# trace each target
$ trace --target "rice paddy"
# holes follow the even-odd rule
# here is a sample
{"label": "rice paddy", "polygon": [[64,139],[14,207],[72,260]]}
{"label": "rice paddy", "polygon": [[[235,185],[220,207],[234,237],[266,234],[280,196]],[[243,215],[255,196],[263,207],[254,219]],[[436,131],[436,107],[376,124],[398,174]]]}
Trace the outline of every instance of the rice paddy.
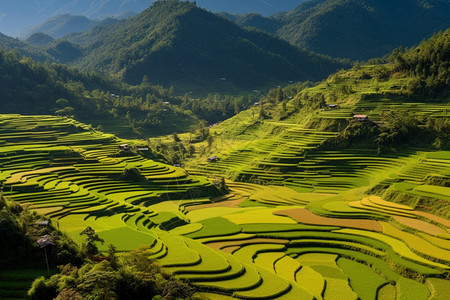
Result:
{"label": "rice paddy", "polygon": [[[205,297],[216,299],[424,299],[431,297],[442,300],[450,291],[450,224],[448,217],[447,189],[426,179],[430,174],[447,176],[450,165],[450,153],[443,151],[434,153],[421,150],[405,150],[396,156],[378,157],[370,151],[341,152],[318,150],[304,157],[304,149],[318,146],[335,133],[317,132],[304,128],[302,124],[266,124],[270,127],[282,126],[290,129],[272,141],[262,143],[231,151],[229,156],[217,163],[200,166],[193,172],[167,165],[132,152],[125,153],[118,148],[124,141],[67,118],[47,116],[0,115],[0,177],[4,196],[48,216],[79,243],[83,241],[79,233],[87,226],[91,226],[106,242],[103,249],[111,242],[122,252],[147,244],[151,247],[152,255],[166,271],[181,279],[187,280]],[[227,181],[228,194],[217,197],[215,184],[199,174],[233,173],[237,167],[241,169],[236,179],[254,175],[252,182]],[[123,177],[124,169],[136,168],[145,179],[138,181]],[[445,203],[437,212],[426,208],[421,197]],[[407,204],[390,201],[401,194],[419,197]],[[369,188],[390,182],[386,193],[370,194]],[[257,150],[263,154],[255,158],[251,152]]]}

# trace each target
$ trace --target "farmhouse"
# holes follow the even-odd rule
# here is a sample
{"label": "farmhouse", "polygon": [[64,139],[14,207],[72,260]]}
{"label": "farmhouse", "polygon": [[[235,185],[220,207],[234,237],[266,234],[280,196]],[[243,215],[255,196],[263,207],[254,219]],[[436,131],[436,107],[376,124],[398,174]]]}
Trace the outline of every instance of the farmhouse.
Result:
{"label": "farmhouse", "polygon": [[326,107],[326,109],[330,110],[334,109],[338,109],[339,107],[339,105],[335,104],[327,104]]}
{"label": "farmhouse", "polygon": [[208,157],[207,160],[209,162],[216,162],[220,159],[216,156],[210,156],[212,157]]}
{"label": "farmhouse", "polygon": [[50,245],[54,246],[55,244],[52,240],[51,236],[49,235],[46,235],[42,236],[36,241],[38,245],[42,248],[46,247]]}
{"label": "farmhouse", "polygon": [[353,120],[360,121],[362,122],[369,121],[369,119],[367,115],[354,115],[353,118]]}
{"label": "farmhouse", "polygon": [[120,146],[119,144],[119,149],[124,150],[128,150],[131,148],[127,145],[129,144],[121,144]]}
{"label": "farmhouse", "polygon": [[48,226],[49,222],[50,221],[36,221],[35,224],[39,226]]}

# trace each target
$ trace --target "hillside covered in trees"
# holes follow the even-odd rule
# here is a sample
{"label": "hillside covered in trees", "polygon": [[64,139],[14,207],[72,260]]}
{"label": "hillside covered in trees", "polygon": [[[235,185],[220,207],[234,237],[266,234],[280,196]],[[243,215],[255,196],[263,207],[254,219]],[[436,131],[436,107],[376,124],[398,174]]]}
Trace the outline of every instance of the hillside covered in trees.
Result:
{"label": "hillside covered in trees", "polygon": [[[119,74],[124,81],[131,83],[140,83],[145,76],[150,82],[178,87],[185,85],[207,85],[218,86],[229,83],[239,87],[252,89],[289,81],[318,80],[346,64],[302,50],[262,32],[245,30],[226,20],[197,7],[193,3],[177,1],[162,1],[155,3],[149,8],[134,18],[123,21],[104,30],[100,30],[99,34],[85,33],[91,36],[84,47],[88,53],[74,64],[85,69],[94,69]],[[75,42],[78,38],[71,36],[69,40]]]}

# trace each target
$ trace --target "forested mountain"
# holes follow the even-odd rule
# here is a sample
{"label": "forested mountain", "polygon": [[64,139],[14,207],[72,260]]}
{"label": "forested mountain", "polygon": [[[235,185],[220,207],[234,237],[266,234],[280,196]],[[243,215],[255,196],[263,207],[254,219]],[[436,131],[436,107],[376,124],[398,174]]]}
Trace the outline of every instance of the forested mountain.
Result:
{"label": "forested mountain", "polygon": [[25,32],[24,33],[25,36],[29,36],[35,33],[45,33],[54,38],[59,38],[70,33],[87,31],[88,30],[95,26],[113,24],[118,22],[118,19],[114,18],[108,18],[100,20],[96,19],[90,19],[84,16],[76,16],[68,14],[54,16],[48,19],[43,23],[36,26]]}
{"label": "forested mountain", "polygon": [[[99,70],[120,74],[125,81],[131,83],[139,83],[144,79],[157,84],[172,85],[217,85],[225,82],[245,88],[256,88],[279,82],[311,80],[319,80],[345,64],[332,59],[305,51],[260,31],[243,29],[227,20],[198,7],[194,3],[175,1],[155,2],[151,7],[135,17],[105,28],[95,28],[90,32],[81,35],[89,44],[85,48],[87,54],[76,65],[89,70]],[[69,40],[74,41],[81,40],[73,35]]]}
{"label": "forested mountain", "polygon": [[409,47],[417,44],[422,40],[428,38],[434,33],[445,29],[450,26],[450,0],[429,0],[425,1],[413,0],[398,0],[388,1],[366,0],[313,0],[301,4],[292,11],[267,18],[253,14],[234,18],[236,22],[242,26],[251,26],[268,31],[294,44],[315,52],[321,53],[335,57],[343,57],[355,60],[365,60],[375,57],[381,57],[399,46]]}

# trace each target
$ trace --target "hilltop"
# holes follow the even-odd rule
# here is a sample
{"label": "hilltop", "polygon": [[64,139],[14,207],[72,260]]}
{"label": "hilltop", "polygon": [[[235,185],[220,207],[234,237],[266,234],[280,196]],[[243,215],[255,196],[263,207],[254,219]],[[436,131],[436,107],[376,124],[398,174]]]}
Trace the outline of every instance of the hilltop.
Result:
{"label": "hilltop", "polygon": [[349,58],[353,60],[367,60],[374,57],[381,57],[399,46],[410,47],[429,37],[434,33],[449,27],[450,2],[446,0],[432,0],[428,1],[406,0],[383,1],[369,0],[313,0],[302,3],[293,10],[266,18],[255,14],[251,14],[233,18],[239,25],[260,28],[278,36],[294,44],[312,51],[335,57]]}

